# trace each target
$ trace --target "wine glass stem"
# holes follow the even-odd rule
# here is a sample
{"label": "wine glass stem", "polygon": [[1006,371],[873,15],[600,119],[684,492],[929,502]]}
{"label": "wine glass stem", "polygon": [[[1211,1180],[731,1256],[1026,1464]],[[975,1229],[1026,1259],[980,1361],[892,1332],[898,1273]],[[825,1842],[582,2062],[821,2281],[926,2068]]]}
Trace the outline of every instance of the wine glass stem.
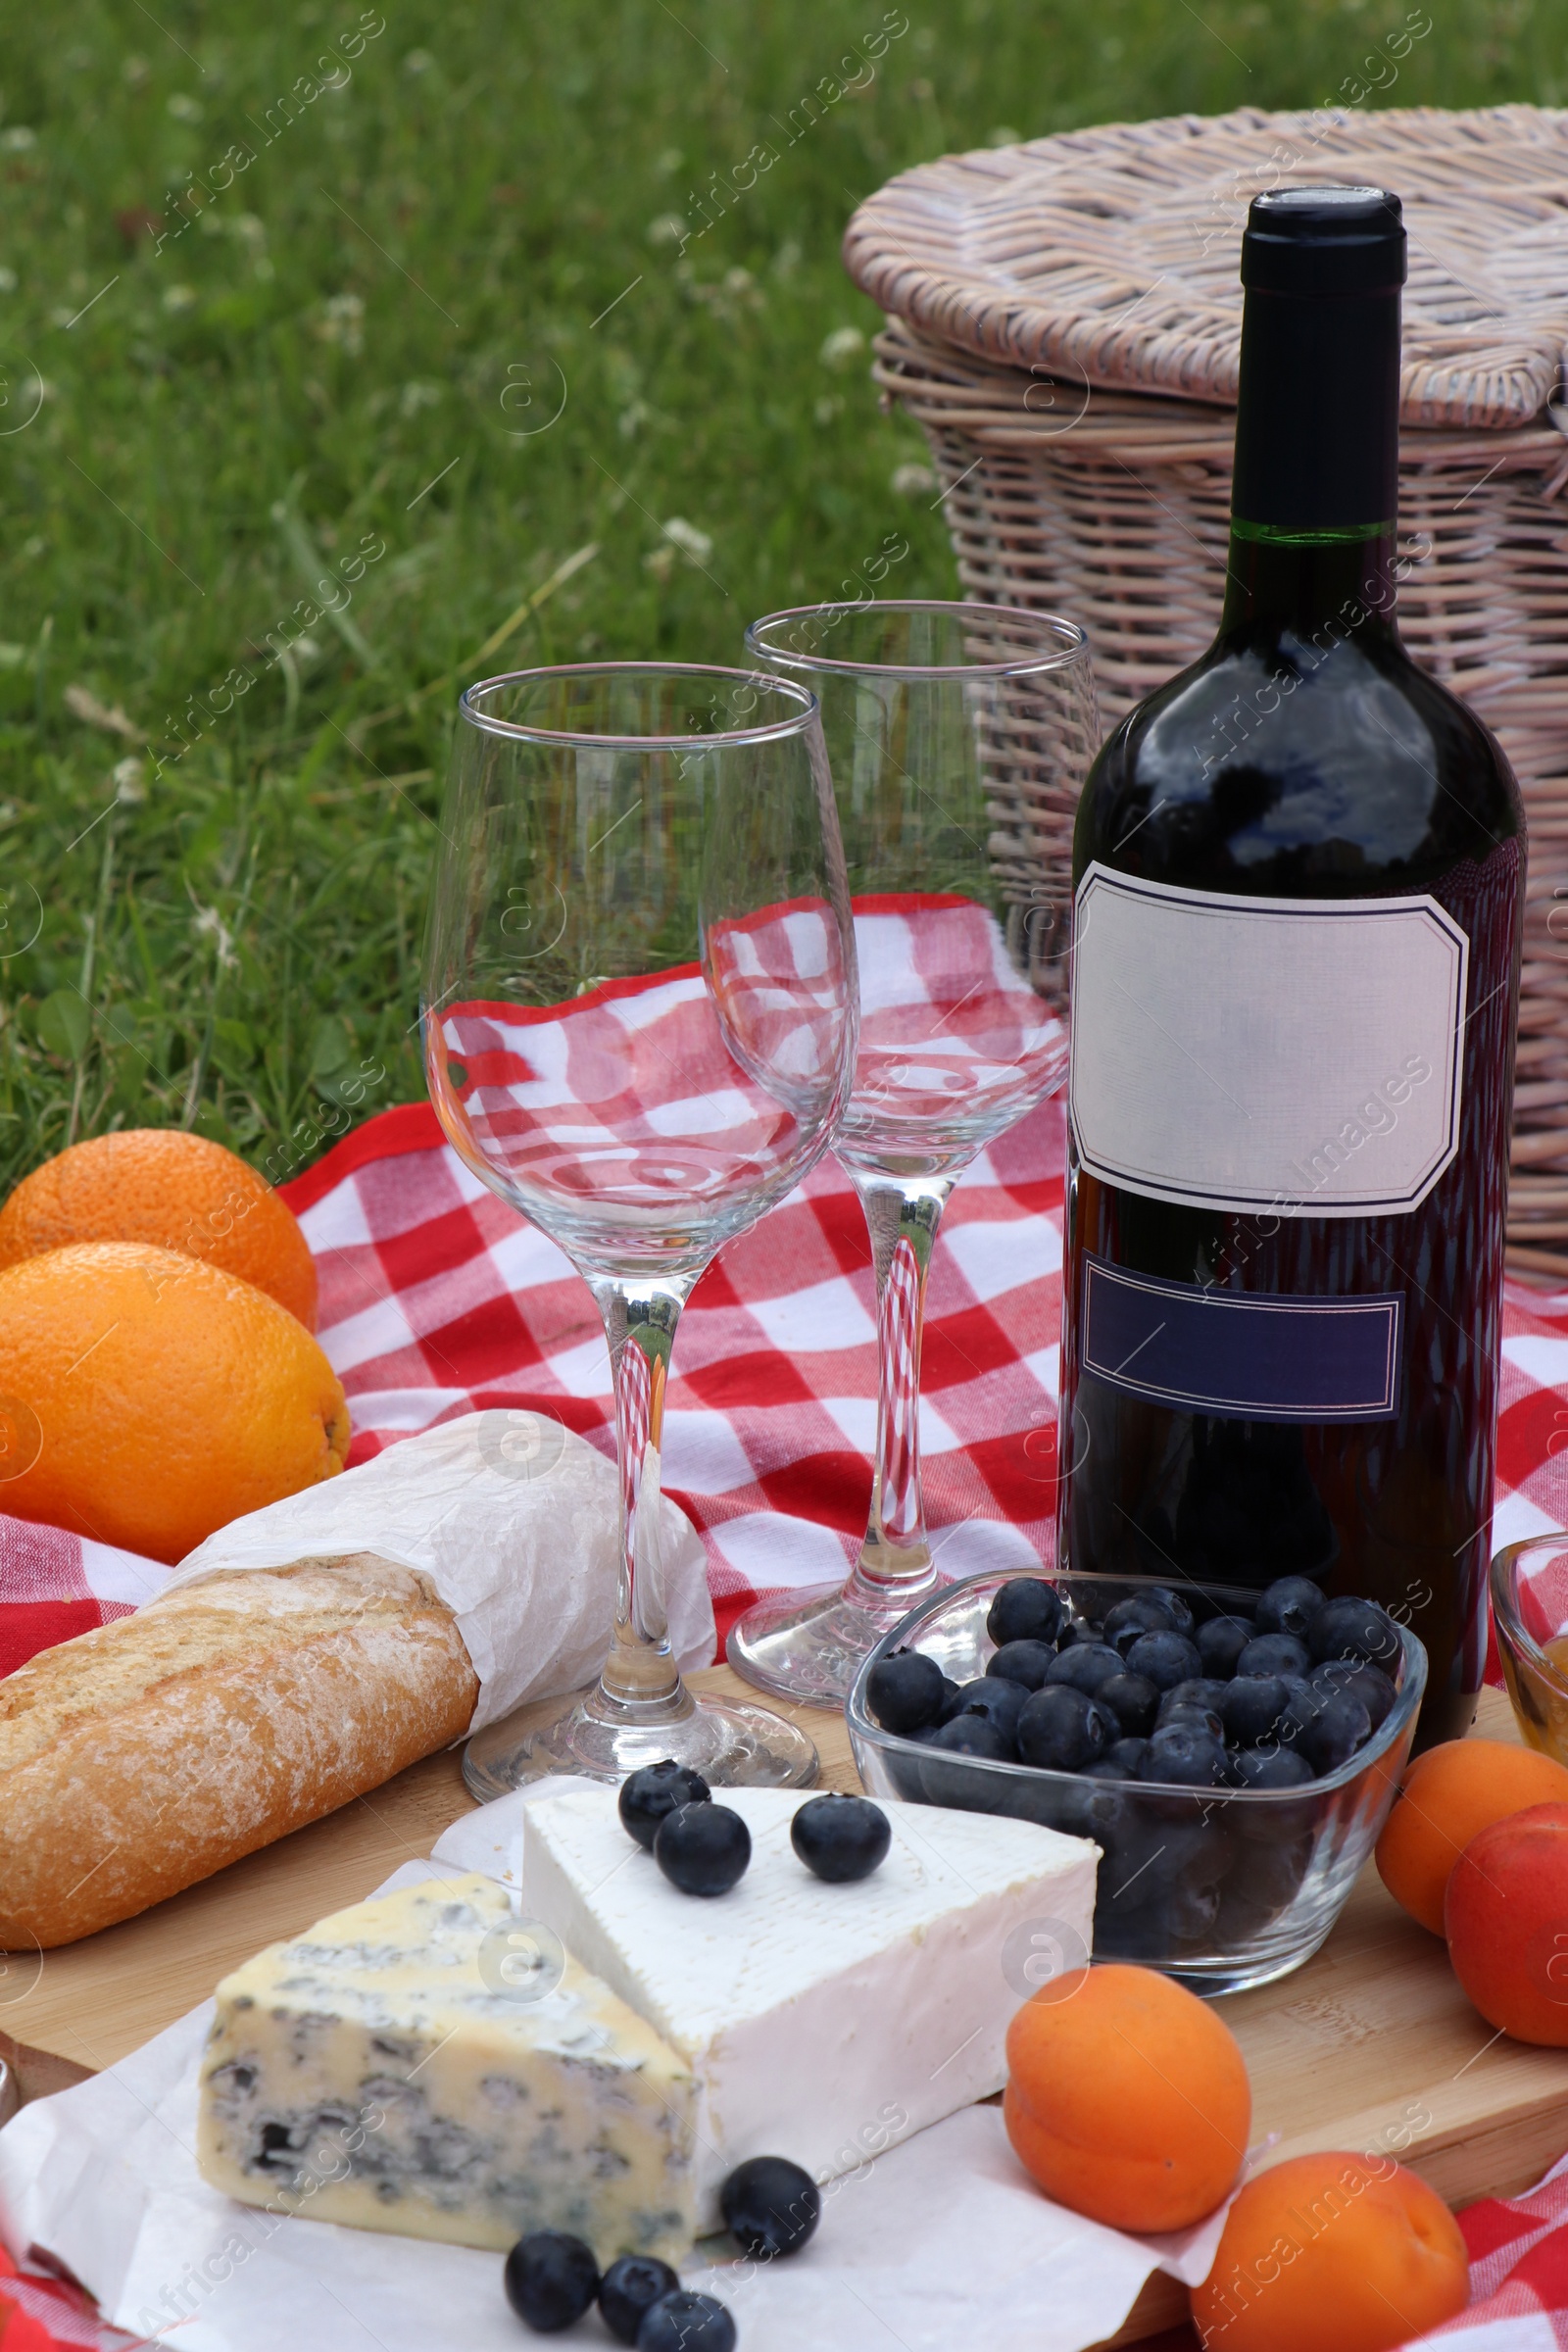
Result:
{"label": "wine glass stem", "polygon": [[669,1639],[661,1539],[662,1421],[668,1363],[679,1316],[695,1279],[589,1278],[605,1323],[614,1385],[620,1498],[620,1546],[612,1641],[591,1707],[623,1720],[678,1719],[694,1705],[683,1688]]}
{"label": "wine glass stem", "polygon": [[878,1413],[871,1506],[866,1536],[849,1587],[850,1597],[874,1598],[885,1605],[893,1589],[923,1587],[932,1581],[932,1560],[924,1524],[920,1475],[918,1405],[925,1289],[931,1251],[952,1179],[898,1179],[855,1176],[870,1233],[877,1297],[878,1357]]}

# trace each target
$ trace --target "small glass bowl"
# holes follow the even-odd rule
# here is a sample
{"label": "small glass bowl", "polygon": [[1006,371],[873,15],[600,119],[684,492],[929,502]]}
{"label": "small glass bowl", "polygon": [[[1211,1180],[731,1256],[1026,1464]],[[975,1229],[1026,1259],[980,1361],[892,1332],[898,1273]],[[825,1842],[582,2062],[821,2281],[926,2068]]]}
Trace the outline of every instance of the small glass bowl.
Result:
{"label": "small glass bowl", "polygon": [[[866,1686],[874,1665],[896,1647],[918,1648],[959,1684],[982,1675],[995,1650],[985,1623],[990,1603],[1008,1577],[992,1572],[941,1590],[887,1634],[864,1661],[848,1699],[847,1720],[857,1766],[869,1794],[1036,1821],[1102,1846],[1093,1957],[1152,1965],[1205,1995],[1247,1989],[1286,1975],[1311,1956],[1331,1931],[1387,1817],[1408,1755],[1426,1681],[1425,1648],[1405,1627],[1394,1708],[1368,1743],[1339,1771],[1293,1790],[1197,1789],[1160,1784],[1085,1779],[1070,1773],[947,1753],[878,1727],[867,1710]],[[1097,1624],[1116,1601],[1154,1587],[1156,1579],[1070,1573],[1054,1580],[1074,1616]],[[1216,1586],[1183,1585],[1198,1619],[1216,1613],[1250,1614],[1257,1595]]]}
{"label": "small glass bowl", "polygon": [[1556,1533],[1506,1545],[1494,1557],[1490,1571],[1493,1612],[1503,1675],[1521,1736],[1527,1743],[1568,1765],[1568,1533]]}

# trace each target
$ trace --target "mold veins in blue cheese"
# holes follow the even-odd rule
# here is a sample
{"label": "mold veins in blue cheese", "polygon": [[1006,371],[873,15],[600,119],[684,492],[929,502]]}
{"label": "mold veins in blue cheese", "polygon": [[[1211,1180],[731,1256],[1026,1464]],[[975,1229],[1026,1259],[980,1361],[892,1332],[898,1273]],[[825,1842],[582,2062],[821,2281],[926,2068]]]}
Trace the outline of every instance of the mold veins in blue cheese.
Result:
{"label": "mold veins in blue cheese", "polygon": [[423,1883],[337,1913],[293,1942],[270,1946],[221,1982],[202,2073],[198,2155],[204,2178],[239,2201],[342,2224],[500,2250],[533,2229],[562,2229],[587,2239],[603,2263],[628,2250],[678,2260],[693,2239],[693,2075],[664,2041],[601,1982],[566,1955],[559,1983],[533,1999],[517,1998],[493,1959],[514,1915],[504,1887],[478,1875]]}

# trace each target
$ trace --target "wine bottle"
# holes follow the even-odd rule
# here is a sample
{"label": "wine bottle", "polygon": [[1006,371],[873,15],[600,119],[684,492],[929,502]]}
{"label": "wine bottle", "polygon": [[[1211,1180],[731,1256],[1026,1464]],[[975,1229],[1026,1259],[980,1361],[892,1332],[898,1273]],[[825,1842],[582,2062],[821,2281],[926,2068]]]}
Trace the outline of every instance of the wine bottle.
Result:
{"label": "wine bottle", "polygon": [[1406,245],[1398,197],[1371,187],[1280,188],[1252,201],[1243,246],[1244,312],[1227,579],[1220,631],[1205,655],[1143,702],[1104,742],[1085,786],[1076,828],[1057,1555],[1066,1567],[1256,1589],[1287,1573],[1379,1600],[1426,1642],[1430,1679],[1418,1735],[1423,1743],[1463,1733],[1481,1681],[1496,1413],[1504,1225],[1526,845],[1521,797],[1502,751],[1471,710],[1409,661],[1395,624],[1400,301]]}

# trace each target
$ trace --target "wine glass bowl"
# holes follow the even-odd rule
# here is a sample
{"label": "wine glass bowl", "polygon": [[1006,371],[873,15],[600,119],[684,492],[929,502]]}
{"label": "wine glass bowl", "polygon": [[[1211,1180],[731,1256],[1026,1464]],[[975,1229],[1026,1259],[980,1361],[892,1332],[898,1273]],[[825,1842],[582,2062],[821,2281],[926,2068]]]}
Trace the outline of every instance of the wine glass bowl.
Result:
{"label": "wine glass bowl", "polygon": [[670,1348],[683,1300],[716,1250],[789,1192],[824,1151],[848,1096],[856,1030],[855,941],[815,698],[792,681],[698,666],[636,663],[521,672],[469,688],[462,698],[427,935],[424,1029],[428,1090],[445,1133],[469,1169],[557,1242],[588,1281],[604,1314],[614,1375],[623,1511],[621,1581],[613,1642],[601,1685],[558,1725],[524,1744],[487,1732],[466,1768],[486,1794],[551,1768],[613,1776],[669,1753],[716,1780],[803,1780],[815,1771],[810,1743],[766,1710],[694,1701],[669,1654],[657,1538],[661,1429]]}
{"label": "wine glass bowl", "polygon": [[943,1580],[926,1535],[920,1494],[917,1402],[923,1295],[932,1247],[951,1185],[986,1145],[1062,1084],[1067,1062],[1066,994],[1071,936],[1071,836],[1078,796],[1100,731],[1085,633],[1057,616],[994,606],[914,600],[801,608],[752,624],[746,642],[753,659],[819,695],[852,895],[861,1011],[853,1089],[834,1145],[867,1214],[877,1294],[879,1391],[872,1499],[866,1538],[847,1585],[759,1601],[730,1633],[728,1658],[749,1680],[786,1695],[837,1704],[884,1630]]}

